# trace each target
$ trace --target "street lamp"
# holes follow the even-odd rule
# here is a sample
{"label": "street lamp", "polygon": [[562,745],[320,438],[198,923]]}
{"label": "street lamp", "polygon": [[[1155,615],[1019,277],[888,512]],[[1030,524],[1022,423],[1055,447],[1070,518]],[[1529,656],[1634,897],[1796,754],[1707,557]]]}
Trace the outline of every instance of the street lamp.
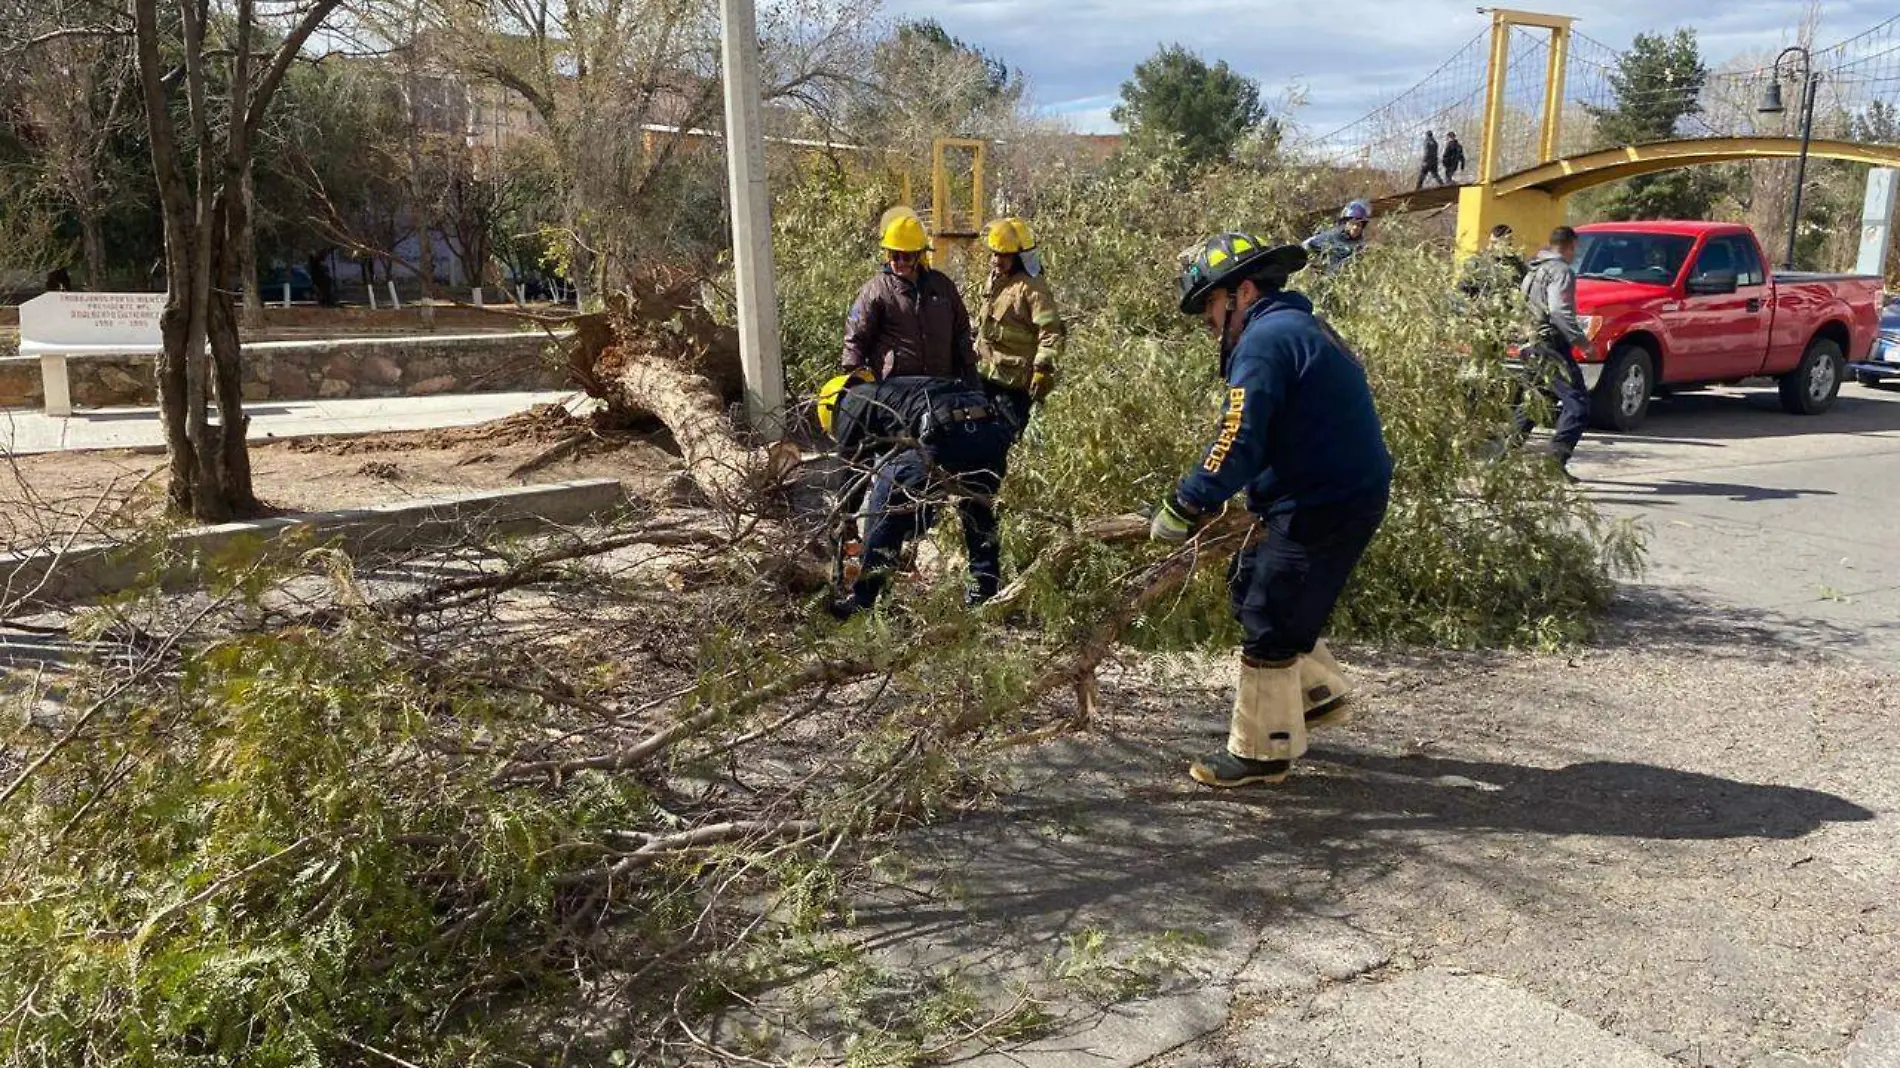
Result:
{"label": "street lamp", "polygon": [[1794,268],[1807,162],[1812,132],[1816,91],[1821,76],[1813,70],[1811,53],[1806,48],[1798,45],[1784,49],[1777,57],[1772,68],[1772,77],[1765,89],[1757,110],[1762,114],[1780,114],[1784,112],[1781,89],[1784,61],[1796,56],[1800,58],[1801,114],[1801,144],[1798,160],[1784,269],[1790,270]]}

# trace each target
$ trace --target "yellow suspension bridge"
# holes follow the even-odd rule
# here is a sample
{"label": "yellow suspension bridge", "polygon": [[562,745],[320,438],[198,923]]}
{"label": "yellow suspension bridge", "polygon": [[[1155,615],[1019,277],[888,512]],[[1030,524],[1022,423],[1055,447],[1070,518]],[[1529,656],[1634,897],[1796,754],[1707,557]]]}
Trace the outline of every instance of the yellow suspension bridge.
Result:
{"label": "yellow suspension bridge", "polygon": [[[1426,186],[1421,172],[1417,189],[1373,195],[1375,211],[1386,213],[1458,206],[1457,243],[1462,255],[1478,250],[1493,225],[1505,224],[1521,235],[1541,235],[1565,220],[1569,195],[1629,177],[1685,167],[1799,156],[1802,138],[1740,129],[1754,110],[1743,105],[1773,69],[1716,74],[1680,90],[1707,136],[1690,136],[1644,144],[1598,147],[1566,136],[1565,112],[1612,106],[1616,100],[1610,78],[1618,53],[1576,32],[1571,17],[1491,8],[1490,27],[1418,86],[1352,124],[1296,147],[1374,181],[1403,183],[1417,165],[1423,132],[1476,125],[1478,135],[1472,180]],[[1829,107],[1837,115],[1895,106],[1900,83],[1900,15],[1856,37],[1812,54],[1811,67],[1832,91]],[[1822,137],[1809,142],[1809,157],[1900,168],[1900,145]],[[1725,106],[1726,116],[1710,121],[1704,102]],[[1585,74],[1581,93],[1571,84],[1571,71],[1580,66]],[[1472,83],[1481,65],[1482,86]]]}

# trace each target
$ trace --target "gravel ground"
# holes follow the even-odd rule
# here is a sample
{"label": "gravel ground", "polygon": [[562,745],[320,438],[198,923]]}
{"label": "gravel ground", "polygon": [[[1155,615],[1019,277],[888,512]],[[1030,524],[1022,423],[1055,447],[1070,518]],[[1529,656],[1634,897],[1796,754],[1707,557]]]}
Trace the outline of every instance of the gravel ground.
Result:
{"label": "gravel ground", "polygon": [[[1186,760],[1223,742],[1232,666],[1222,657],[1139,662],[1104,680],[1104,713],[1087,734],[1019,753],[1010,789],[993,815],[920,833],[909,850],[919,881],[858,911],[868,937],[896,967],[954,968],[1004,991],[1074,957],[1079,934],[1105,931],[1112,954],[1176,947],[1140,1000],[1112,1010],[1051,986],[1062,1035],[979,1063],[1034,1065],[1127,1064],[1207,1065],[1406,1066],[1668,1063],[1726,1068],[1833,1064],[1900,988],[1899,780],[1892,773],[1900,674],[1788,642],[1754,618],[1638,590],[1599,645],[1567,655],[1341,652],[1365,695],[1356,721],[1316,737],[1310,757],[1284,785],[1215,794],[1186,780]],[[1522,1054],[1435,1056],[1396,1006],[1389,1040],[1365,1028],[1382,1017],[1348,995],[1400,981],[1455,1005],[1465,975],[1498,1007]],[[1549,1045],[1588,1033],[1619,1052],[1564,1054]],[[1522,1017],[1547,1015],[1567,1021],[1545,1037]],[[942,907],[919,909],[917,887],[940,890]]]}

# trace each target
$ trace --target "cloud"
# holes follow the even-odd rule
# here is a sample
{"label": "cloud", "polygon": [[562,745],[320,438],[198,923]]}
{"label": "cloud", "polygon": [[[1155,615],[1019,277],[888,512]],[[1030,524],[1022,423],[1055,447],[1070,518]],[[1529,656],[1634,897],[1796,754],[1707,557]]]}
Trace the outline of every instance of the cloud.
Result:
{"label": "cloud", "polygon": [[1115,133],[1120,131],[1120,126],[1109,116],[1119,98],[1113,95],[1101,95],[1056,102],[1041,108],[1045,113],[1063,121],[1076,133]]}
{"label": "cloud", "polygon": [[[1472,0],[1340,0],[1314,5],[1268,4],[1255,0],[917,0],[893,0],[893,16],[935,18],[952,34],[978,45],[1025,72],[1045,111],[1069,116],[1078,128],[1112,128],[1105,115],[1135,65],[1162,45],[1179,42],[1211,60],[1220,59],[1261,83],[1264,97],[1275,101],[1288,86],[1305,87],[1307,104],[1295,118],[1308,128],[1325,129],[1350,121],[1408,88],[1489,27]],[[1638,32],[1668,32],[1679,26],[1697,27],[1705,60],[1713,68],[1740,54],[1758,62],[1792,39],[1803,6],[1783,0],[1733,0],[1716,8],[1699,0],[1596,0],[1576,25],[1579,32],[1620,50]],[[1831,44],[1892,16],[1891,0],[1829,0],[1818,41]],[[1480,64],[1451,72],[1478,85],[1484,75]]]}

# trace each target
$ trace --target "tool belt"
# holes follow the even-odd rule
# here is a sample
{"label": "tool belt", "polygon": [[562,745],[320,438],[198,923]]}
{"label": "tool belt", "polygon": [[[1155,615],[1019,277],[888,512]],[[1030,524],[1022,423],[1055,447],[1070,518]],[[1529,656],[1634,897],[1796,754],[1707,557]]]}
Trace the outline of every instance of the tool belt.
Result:
{"label": "tool belt", "polygon": [[998,412],[987,403],[978,402],[970,404],[945,404],[932,407],[925,413],[919,428],[918,439],[921,443],[929,444],[936,440],[944,430],[960,424],[987,421],[998,417]]}

